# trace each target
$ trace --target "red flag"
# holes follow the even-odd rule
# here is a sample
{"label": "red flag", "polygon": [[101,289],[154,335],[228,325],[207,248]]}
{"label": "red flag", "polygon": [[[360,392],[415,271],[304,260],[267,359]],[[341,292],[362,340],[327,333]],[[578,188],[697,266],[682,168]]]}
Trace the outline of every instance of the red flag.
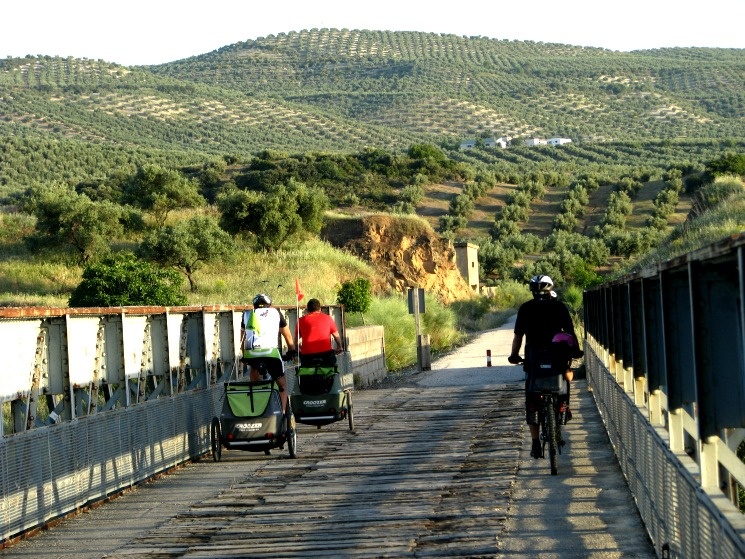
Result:
{"label": "red flag", "polygon": [[295,289],[297,298],[297,302],[303,299],[304,295],[300,286],[299,279],[300,278],[296,278],[295,283]]}

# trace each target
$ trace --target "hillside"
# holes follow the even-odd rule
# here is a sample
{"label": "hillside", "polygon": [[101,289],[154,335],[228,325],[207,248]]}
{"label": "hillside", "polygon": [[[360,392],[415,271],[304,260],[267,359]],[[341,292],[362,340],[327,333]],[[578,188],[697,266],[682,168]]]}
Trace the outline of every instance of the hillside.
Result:
{"label": "hillside", "polygon": [[[203,55],[158,66],[124,67],[98,60],[38,56],[0,60],[0,207],[11,216],[17,210],[18,194],[35,185],[60,185],[98,201],[119,204],[121,189],[144,164],[173,169],[196,184],[203,201],[213,205],[221,192],[234,187],[263,196],[272,186],[294,181],[324,191],[334,211],[351,214],[397,210],[415,211],[436,230],[473,186],[489,186],[472,201],[462,224],[446,232],[454,240],[480,241],[516,235],[492,235],[496,218],[504,212],[520,216],[508,225],[545,241],[556,229],[555,221],[579,184],[591,184],[565,231],[591,237],[603,222],[614,192],[633,187],[623,225],[604,239],[618,255],[639,252],[685,218],[692,203],[683,189],[672,212],[658,220],[654,236],[647,229],[669,175],[697,180],[709,162],[728,153],[745,153],[745,49],[680,48],[625,53],[563,45],[420,33],[313,29],[233,44]],[[0,292],[22,289],[32,272],[17,272],[17,262],[31,256],[12,233],[0,255]],[[571,144],[525,147],[520,140],[531,136],[572,138]],[[546,190],[519,208],[511,201],[533,185],[542,185]],[[478,140],[491,136],[515,138],[507,149],[483,147]],[[20,216],[13,225],[24,234],[33,229],[30,216]],[[132,247],[143,234],[129,232],[117,245]],[[404,196],[421,187],[421,198],[409,208]],[[463,139],[477,139],[474,149],[460,149]],[[412,147],[423,148],[424,156],[412,156]],[[526,260],[540,257],[528,249]],[[67,284],[80,275],[74,269]]]}
{"label": "hillside", "polygon": [[234,44],[201,56],[148,69],[155,74],[222,87],[253,96],[267,95],[333,113],[366,124],[376,124],[430,138],[455,138],[482,133],[512,136],[567,136],[579,141],[610,141],[659,138],[742,136],[745,107],[741,86],[745,62],[744,51],[724,49],[667,49],[626,53],[563,45],[420,33],[314,29]]}
{"label": "hillside", "polygon": [[[450,157],[474,165],[521,173],[549,168],[572,171],[589,166],[660,167],[711,160],[724,148],[735,148],[745,137],[745,50],[688,48],[666,49],[626,53],[563,45],[420,33],[317,29],[288,33],[230,45],[207,54],[158,66],[125,67],[99,60],[41,56],[0,60],[0,197],[40,180],[81,181],[133,170],[147,160],[175,167],[201,165],[217,157],[244,161],[260,151],[346,153],[373,148],[400,154],[417,142],[441,146]],[[492,136],[532,137],[568,136],[573,142],[558,149],[458,149],[462,139]]]}
{"label": "hillside", "polygon": [[299,152],[310,150],[351,151],[370,146],[395,151],[417,142],[443,143],[455,149],[462,139],[482,135],[568,137],[579,143],[738,138],[745,136],[745,50],[686,48],[625,53],[563,45],[419,33],[318,29],[278,35],[231,45],[197,57],[152,67],[124,67],[98,60],[46,57],[0,60],[0,96],[3,106],[0,135],[71,139],[103,145],[208,154],[250,153],[265,149]]}

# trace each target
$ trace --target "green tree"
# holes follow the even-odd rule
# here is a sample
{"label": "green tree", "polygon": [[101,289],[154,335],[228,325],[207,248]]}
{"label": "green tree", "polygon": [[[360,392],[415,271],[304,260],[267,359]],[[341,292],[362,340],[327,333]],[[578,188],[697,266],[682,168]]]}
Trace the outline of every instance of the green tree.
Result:
{"label": "green tree", "polygon": [[478,257],[479,267],[482,278],[493,277],[502,278],[509,277],[510,272],[515,263],[522,255],[521,251],[514,247],[507,247],[502,242],[491,240],[486,240],[479,245]]}
{"label": "green tree", "polygon": [[22,207],[36,217],[36,230],[25,240],[32,251],[41,251],[57,248],[66,248],[75,251],[79,264],[85,264],[95,255],[101,255],[109,252],[111,240],[123,234],[123,228],[120,221],[124,214],[121,207],[108,201],[94,202],[85,195],[79,195],[72,188],[61,185],[51,185],[32,188]]}
{"label": "green tree", "polygon": [[257,219],[262,203],[264,196],[261,192],[242,190],[233,185],[226,188],[218,197],[216,202],[221,214],[219,221],[220,227],[232,235],[238,235],[242,233],[250,231]]}
{"label": "green tree", "polygon": [[406,185],[401,191],[398,197],[400,202],[403,202],[408,204],[415,209],[424,199],[425,193],[423,186],[417,184],[415,185]]}
{"label": "green tree", "polygon": [[290,188],[284,185],[276,185],[263,198],[261,206],[257,208],[256,220],[251,226],[250,231],[255,235],[258,246],[271,250],[278,250],[286,242],[301,231],[303,223],[298,200]]}
{"label": "green tree", "polygon": [[717,176],[732,174],[741,176],[745,176],[745,154],[742,153],[738,154],[729,154],[717,159],[711,161],[706,167],[707,169],[712,175]]}
{"label": "green tree", "polygon": [[466,227],[468,223],[467,218],[463,216],[446,214],[439,217],[439,224],[438,231],[443,234],[455,234],[458,230]]}
{"label": "green tree", "polygon": [[231,236],[220,228],[216,220],[208,217],[197,216],[160,229],[149,234],[139,246],[138,255],[143,258],[155,262],[165,267],[171,267],[185,274],[192,292],[198,291],[194,274],[203,264],[229,256],[235,247]]}
{"label": "green tree", "polygon": [[180,291],[181,277],[175,270],[156,270],[148,263],[137,259],[133,253],[120,253],[87,266],[83,272],[82,281],[73,291],[69,301],[70,307],[109,307],[151,305],[165,306],[186,305],[186,296]]}
{"label": "green tree", "polygon": [[329,206],[329,199],[325,192],[322,188],[314,187],[309,187],[303,183],[291,180],[288,186],[289,194],[297,199],[298,213],[302,221],[302,225],[304,230],[313,234],[319,234],[323,226],[325,213]]}
{"label": "green tree", "polygon": [[218,197],[217,203],[221,213],[220,226],[231,234],[246,234],[249,238],[253,238],[258,248],[278,250],[286,241],[304,231],[316,234],[321,230],[323,223],[323,216],[329,204],[328,199],[322,189],[308,187],[303,183],[291,180],[287,184],[273,186],[265,193],[241,190],[237,188],[230,188]]}
{"label": "green tree", "polygon": [[199,185],[197,181],[188,179],[176,170],[164,168],[158,165],[150,164],[139,168],[137,172],[124,186],[122,194],[122,201],[132,205],[152,214],[159,227],[163,226],[170,212],[177,209],[199,207],[205,203],[205,199],[199,194]]}
{"label": "green tree", "polygon": [[364,325],[364,313],[368,311],[372,303],[371,286],[370,281],[364,278],[359,278],[344,282],[337,292],[337,300],[338,304],[343,305],[346,312],[353,313],[360,313]]}

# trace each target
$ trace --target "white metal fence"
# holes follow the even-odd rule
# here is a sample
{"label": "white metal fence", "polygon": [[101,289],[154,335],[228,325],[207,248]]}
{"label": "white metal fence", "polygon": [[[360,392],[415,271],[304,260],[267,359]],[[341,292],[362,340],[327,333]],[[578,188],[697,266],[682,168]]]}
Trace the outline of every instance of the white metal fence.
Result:
{"label": "white metal fence", "polygon": [[153,400],[136,405],[31,430],[4,438],[0,445],[0,541],[42,525],[50,520],[105,498],[135,484],[209,451],[209,423],[218,412],[222,385]]}
{"label": "white metal fence", "polygon": [[739,511],[739,489],[745,486],[745,466],[735,453],[745,437],[745,235],[741,235],[585,292],[586,362],[589,382],[624,473],[659,556],[690,558],[745,558],[745,519]]}
{"label": "white metal fence", "polygon": [[[215,306],[207,307],[90,309],[0,308],[0,354],[4,359],[0,372],[0,403],[4,415],[0,435],[0,542],[38,526],[97,501],[209,451],[209,424],[220,409],[216,402],[222,395],[224,379],[241,376],[240,324],[244,307]],[[345,336],[343,309],[334,305],[324,310],[336,319],[341,336]],[[283,308],[293,330],[297,317],[296,308]]]}

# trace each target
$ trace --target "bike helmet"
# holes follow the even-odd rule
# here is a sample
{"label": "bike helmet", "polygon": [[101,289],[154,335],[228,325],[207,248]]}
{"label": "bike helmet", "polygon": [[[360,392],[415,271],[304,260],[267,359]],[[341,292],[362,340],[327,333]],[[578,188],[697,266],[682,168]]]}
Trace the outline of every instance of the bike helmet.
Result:
{"label": "bike helmet", "polygon": [[253,304],[254,308],[268,307],[272,304],[271,298],[267,295],[262,293],[256,295],[253,300]]}
{"label": "bike helmet", "polygon": [[553,281],[548,275],[537,275],[529,280],[529,286],[531,291],[535,297],[549,297],[553,288]]}

